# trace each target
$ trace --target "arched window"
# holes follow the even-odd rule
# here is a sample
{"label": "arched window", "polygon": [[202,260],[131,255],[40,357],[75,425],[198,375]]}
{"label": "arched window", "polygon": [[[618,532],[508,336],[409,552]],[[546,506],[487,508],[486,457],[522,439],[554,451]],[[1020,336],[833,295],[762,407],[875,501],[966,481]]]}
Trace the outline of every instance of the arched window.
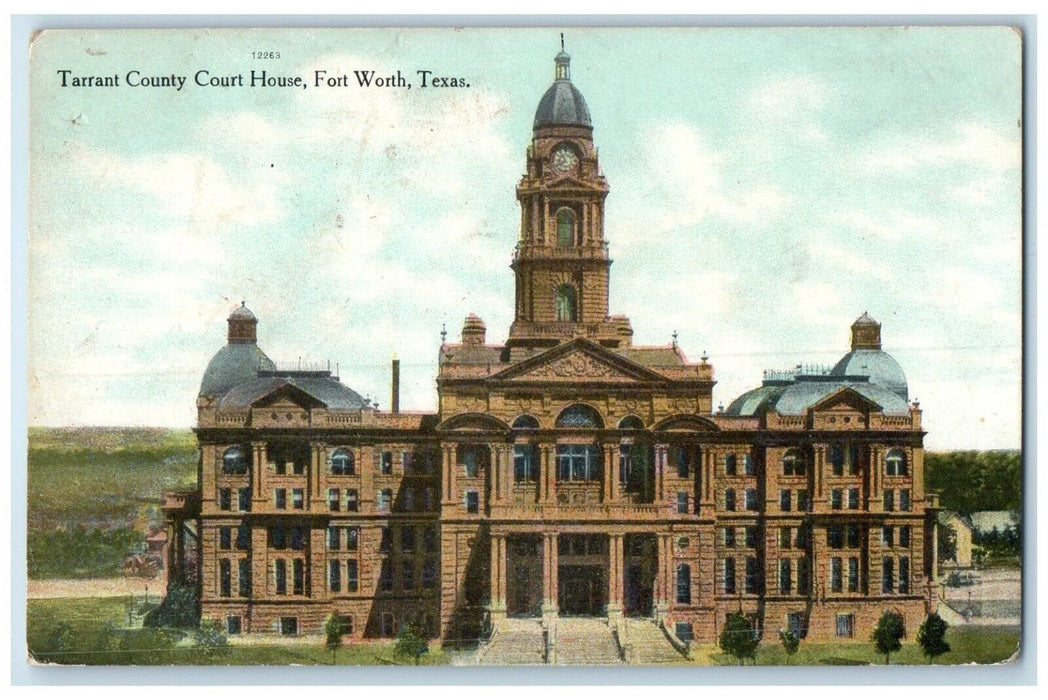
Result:
{"label": "arched window", "polygon": [[806,460],[803,452],[797,449],[790,449],[784,455],[782,459],[783,471],[783,475],[788,476],[803,476],[806,472]]}
{"label": "arched window", "polygon": [[232,446],[225,450],[223,457],[222,470],[224,474],[246,474],[248,470],[248,462],[247,455],[243,449],[239,446]]}
{"label": "arched window", "polygon": [[686,564],[680,564],[677,566],[676,581],[676,602],[679,604],[691,604],[691,572],[690,565]]}
{"label": "arched window", "polygon": [[556,315],[557,321],[561,321],[574,322],[578,320],[577,315],[577,298],[575,288],[569,284],[563,284],[557,289],[556,306]]}
{"label": "arched window", "polygon": [[631,415],[625,417],[619,422],[618,427],[621,430],[644,430],[644,425],[640,418]]}
{"label": "arched window", "polygon": [[885,471],[887,476],[905,476],[908,474],[906,456],[903,450],[895,448],[889,451],[886,456],[885,461]]}
{"label": "arched window", "polygon": [[581,404],[575,404],[565,409],[561,412],[556,421],[556,427],[561,428],[593,428],[598,429],[603,428],[603,422],[598,413],[591,407]]}
{"label": "arched window", "polygon": [[557,241],[558,247],[572,247],[575,243],[575,217],[573,213],[570,209],[565,208],[558,211],[556,216],[557,234]]}
{"label": "arched window", "polygon": [[737,473],[737,456],[730,452],[725,458],[725,476],[735,476]]}
{"label": "arched window", "polygon": [[353,453],[349,450],[344,448],[339,448],[332,453],[331,460],[331,473],[334,475],[353,475],[355,472],[355,462]]}
{"label": "arched window", "polygon": [[511,427],[516,430],[535,430],[539,428],[539,424],[536,418],[530,415],[524,414],[514,420]]}

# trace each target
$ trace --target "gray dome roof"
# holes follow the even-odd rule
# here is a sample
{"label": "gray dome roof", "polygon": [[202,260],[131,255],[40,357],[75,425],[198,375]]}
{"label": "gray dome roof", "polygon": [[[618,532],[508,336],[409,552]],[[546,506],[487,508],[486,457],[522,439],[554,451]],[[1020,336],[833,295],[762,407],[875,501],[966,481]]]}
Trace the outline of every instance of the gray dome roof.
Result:
{"label": "gray dome roof", "polygon": [[744,393],[731,402],[725,412],[727,415],[738,416],[751,416],[756,415],[762,404],[773,395],[782,391],[783,387],[775,385],[763,385]]}
{"label": "gray dome roof", "polygon": [[549,125],[571,125],[592,128],[591,117],[583,95],[572,83],[569,79],[558,79],[549,88],[540,100],[535,116],[533,128],[537,128]]}
{"label": "gray dome roof", "polygon": [[888,353],[878,349],[860,348],[852,351],[843,356],[829,373],[834,376],[868,376],[871,384],[883,387],[895,393],[904,400],[908,401],[908,387],[906,377],[899,363]]}
{"label": "gray dome roof", "polygon": [[323,404],[330,410],[342,411],[359,409],[367,406],[367,402],[355,391],[329,376],[270,376],[253,377],[235,386],[222,397],[219,403],[220,410],[232,410],[249,408],[259,399],[284,386],[292,386],[304,392]]}
{"label": "gray dome roof", "polygon": [[272,371],[276,369],[274,364],[255,343],[230,343],[223,347],[213,356],[204,373],[200,388],[199,395],[222,396],[234,386],[256,378],[259,369]]}
{"label": "gray dome roof", "polygon": [[228,318],[228,320],[240,320],[257,321],[256,317],[246,306],[243,301],[241,306],[234,310]]}
{"label": "gray dome roof", "polygon": [[904,397],[883,386],[863,381],[851,381],[843,379],[837,381],[808,381],[802,380],[783,385],[764,385],[744,393],[734,400],[725,412],[729,416],[756,416],[771,408],[783,415],[802,415],[812,406],[831,394],[845,387],[852,389],[880,406],[885,414],[907,415],[910,407]]}

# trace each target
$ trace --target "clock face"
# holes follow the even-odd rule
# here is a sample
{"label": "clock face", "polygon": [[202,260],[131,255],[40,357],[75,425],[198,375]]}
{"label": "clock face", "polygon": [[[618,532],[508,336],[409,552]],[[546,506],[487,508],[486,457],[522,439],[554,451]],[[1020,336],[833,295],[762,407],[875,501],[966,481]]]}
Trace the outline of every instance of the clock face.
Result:
{"label": "clock face", "polygon": [[562,146],[553,152],[552,163],[554,169],[559,172],[567,172],[572,170],[578,165],[578,157],[570,148]]}

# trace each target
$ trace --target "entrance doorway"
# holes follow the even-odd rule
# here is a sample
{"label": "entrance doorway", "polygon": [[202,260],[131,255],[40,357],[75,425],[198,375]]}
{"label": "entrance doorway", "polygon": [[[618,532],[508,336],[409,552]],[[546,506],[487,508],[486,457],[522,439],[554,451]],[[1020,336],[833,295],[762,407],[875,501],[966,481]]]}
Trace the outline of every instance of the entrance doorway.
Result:
{"label": "entrance doorway", "polygon": [[522,535],[509,537],[507,541],[507,615],[513,617],[540,616],[542,603],[542,543],[541,536]]}
{"label": "entrance doorway", "polygon": [[647,617],[652,614],[655,578],[657,570],[657,543],[654,535],[627,534],[624,541],[624,614],[628,616]]}
{"label": "entrance doorway", "polygon": [[604,569],[599,566],[575,565],[561,565],[559,569],[559,589],[558,593],[559,607],[559,614],[563,616],[601,616],[605,614],[607,582]]}

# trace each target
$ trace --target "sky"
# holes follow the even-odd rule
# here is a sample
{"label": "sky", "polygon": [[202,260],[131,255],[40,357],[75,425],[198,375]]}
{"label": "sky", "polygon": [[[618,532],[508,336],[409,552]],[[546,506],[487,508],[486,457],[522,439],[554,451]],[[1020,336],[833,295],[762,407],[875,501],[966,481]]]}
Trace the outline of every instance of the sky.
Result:
{"label": "sky", "polygon": [[[560,32],[549,29],[295,30],[142,30],[46,32],[34,41],[31,58],[28,424],[192,426],[202,370],[225,341],[226,317],[243,299],[259,319],[259,344],[275,362],[337,362],[343,382],[388,408],[390,358],[401,359],[402,409],[436,410],[436,362],[442,325],[455,343],[468,312],[484,318],[490,343],[506,338],[515,297],[509,265],[521,218],[513,189],[523,173],[534,110],[552,79]],[[610,185],[605,232],[612,255],[610,310],[632,318],[635,345],[669,345],[674,332],[691,360],[707,352],[715,370],[714,406],[760,384],[762,369],[834,363],[849,349],[849,325],[865,311],[882,323],[883,346],[906,370],[911,398],[920,399],[930,449],[1015,449],[1021,443],[1021,40],[1011,28],[676,29],[570,29],[565,33],[573,80],[588,102],[602,169]],[[193,79],[201,69],[211,76],[301,76],[307,87],[199,87]],[[413,88],[359,88],[353,71],[400,72]],[[126,84],[129,71],[150,78],[185,76],[183,89]],[[469,87],[421,88],[419,70],[459,79]],[[73,87],[72,77],[115,76],[119,87]],[[348,87],[314,86],[316,70],[351,79]]]}

